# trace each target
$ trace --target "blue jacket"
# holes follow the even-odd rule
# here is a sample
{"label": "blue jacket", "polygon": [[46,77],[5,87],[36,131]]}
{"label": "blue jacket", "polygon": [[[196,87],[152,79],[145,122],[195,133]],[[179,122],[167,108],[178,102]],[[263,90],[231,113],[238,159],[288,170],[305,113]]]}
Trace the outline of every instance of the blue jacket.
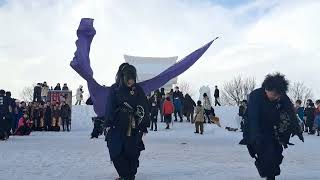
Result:
{"label": "blue jacket", "polygon": [[173,99],[173,103],[176,111],[177,109],[179,112],[182,108],[182,100],[181,99],[176,97],[177,98]]}

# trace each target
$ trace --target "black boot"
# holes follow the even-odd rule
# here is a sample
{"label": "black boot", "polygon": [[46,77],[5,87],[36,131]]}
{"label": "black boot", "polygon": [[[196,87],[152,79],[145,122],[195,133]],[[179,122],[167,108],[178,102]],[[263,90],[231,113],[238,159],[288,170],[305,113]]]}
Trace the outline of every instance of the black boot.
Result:
{"label": "black boot", "polygon": [[275,177],[267,177],[266,180],[275,180]]}

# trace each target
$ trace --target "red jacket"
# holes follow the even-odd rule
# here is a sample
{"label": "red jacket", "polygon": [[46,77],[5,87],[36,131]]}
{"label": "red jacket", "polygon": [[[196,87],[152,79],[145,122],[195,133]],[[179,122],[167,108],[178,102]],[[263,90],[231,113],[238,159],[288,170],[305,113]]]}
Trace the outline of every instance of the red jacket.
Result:
{"label": "red jacket", "polygon": [[174,106],[172,102],[171,101],[165,100],[163,104],[163,112],[162,110],[164,116],[165,115],[172,115],[170,114],[174,113]]}

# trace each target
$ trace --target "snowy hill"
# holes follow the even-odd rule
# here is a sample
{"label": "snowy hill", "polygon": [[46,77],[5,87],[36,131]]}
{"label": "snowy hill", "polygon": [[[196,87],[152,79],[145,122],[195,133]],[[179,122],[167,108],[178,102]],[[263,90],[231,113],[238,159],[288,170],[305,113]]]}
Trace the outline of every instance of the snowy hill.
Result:
{"label": "snowy hill", "polygon": [[[240,132],[229,132],[214,125],[205,124],[205,135],[194,134],[194,125],[189,123],[174,123],[173,128],[169,130],[164,130],[164,124],[159,123],[158,132],[150,132],[144,138],[146,149],[141,156],[141,165],[138,171],[137,180],[232,180],[251,180],[260,179],[251,158],[247,152],[246,147],[237,145],[242,136]],[[72,132],[33,132],[31,136],[21,137],[12,137],[6,142],[0,142],[0,179],[21,180],[112,180],[118,175],[109,159],[107,148],[103,137],[91,140],[89,136],[91,128],[91,116],[95,113],[87,106],[73,107],[73,127]],[[320,168],[320,137],[305,135],[306,143],[301,143],[296,137],[291,141],[297,144],[284,151],[285,158],[282,166],[282,174],[279,179],[284,180],[319,180]],[[234,117],[231,113],[224,112],[223,108],[216,108],[217,114],[225,119]],[[225,124],[230,123],[221,121]]]}
{"label": "snowy hill", "polygon": [[[92,124],[91,117],[95,116],[95,114],[92,106],[73,106],[72,109],[72,129],[77,131],[86,130],[91,130],[93,126]],[[221,124],[223,127],[230,126],[228,127],[239,128],[240,121],[239,120],[237,113],[238,113],[238,107],[226,106],[222,106],[224,107],[214,107],[216,115],[220,118]]]}

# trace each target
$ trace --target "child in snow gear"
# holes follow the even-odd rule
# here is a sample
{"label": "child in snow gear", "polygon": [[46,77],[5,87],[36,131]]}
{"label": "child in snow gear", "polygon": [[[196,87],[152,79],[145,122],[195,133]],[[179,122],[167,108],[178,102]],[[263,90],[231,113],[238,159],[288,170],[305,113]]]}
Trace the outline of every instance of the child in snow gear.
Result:
{"label": "child in snow gear", "polygon": [[162,110],[164,117],[164,122],[165,122],[167,126],[166,125],[166,129],[167,129],[171,128],[169,127],[171,122],[172,122],[172,115],[174,111],[174,107],[173,103],[172,103],[169,95],[167,95],[166,99],[163,104],[163,108],[162,106],[163,110]]}
{"label": "child in snow gear", "polygon": [[283,75],[276,73],[277,74],[267,75],[263,83],[261,88],[255,90],[250,94],[248,108],[248,118],[245,122],[244,126],[243,139],[239,144],[247,145],[248,150],[251,157],[256,159],[255,164],[261,177],[265,177],[268,179],[275,179],[275,176],[280,175],[280,164],[282,163],[283,157],[282,153],[284,148],[288,147],[290,136],[297,135],[300,140],[304,141],[302,130],[300,126],[292,103],[286,93],[288,89],[288,82]]}
{"label": "child in snow gear", "polygon": [[195,128],[196,129],[195,133],[199,133],[199,128],[200,130],[200,134],[203,134],[204,130],[203,126],[204,122],[204,117],[205,119],[204,114],[204,109],[201,103],[201,101],[197,101],[197,105],[195,109],[195,118],[194,116]]}
{"label": "child in snow gear", "polygon": [[106,129],[106,139],[109,150],[110,157],[121,179],[128,180],[134,180],[139,166],[139,160],[140,152],[145,149],[142,139],[142,135],[148,132],[146,128],[150,126],[150,121],[148,101],[143,90],[136,82],[136,71],[135,67],[124,62],[119,68],[116,78],[116,83],[111,86],[110,92],[106,109],[105,123]]}

